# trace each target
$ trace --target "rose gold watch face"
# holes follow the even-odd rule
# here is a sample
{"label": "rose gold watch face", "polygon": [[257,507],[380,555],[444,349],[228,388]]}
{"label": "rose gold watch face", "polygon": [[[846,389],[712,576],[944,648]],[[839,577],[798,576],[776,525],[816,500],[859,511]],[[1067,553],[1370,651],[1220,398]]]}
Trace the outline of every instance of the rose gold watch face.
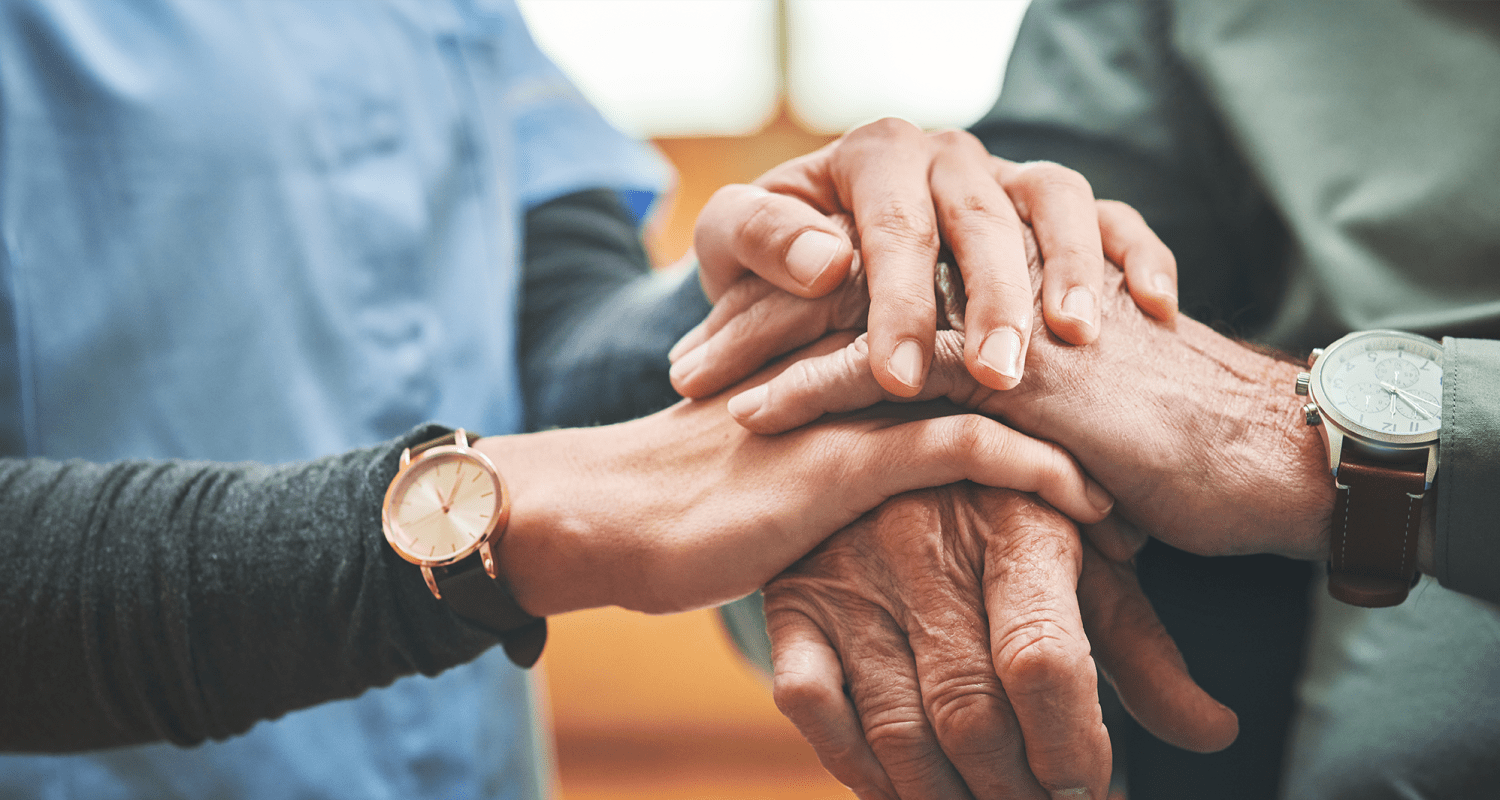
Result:
{"label": "rose gold watch face", "polygon": [[425,566],[438,566],[454,562],[472,553],[496,527],[505,509],[504,488],[494,468],[480,457],[466,451],[440,449],[423,455],[400,474],[387,493],[383,514],[387,539],[405,560]]}

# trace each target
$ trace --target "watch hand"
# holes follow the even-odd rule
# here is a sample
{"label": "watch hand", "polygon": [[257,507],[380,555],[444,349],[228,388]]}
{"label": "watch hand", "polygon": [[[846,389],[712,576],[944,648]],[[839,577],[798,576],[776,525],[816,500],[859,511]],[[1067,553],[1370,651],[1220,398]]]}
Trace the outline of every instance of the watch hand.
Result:
{"label": "watch hand", "polygon": [[1425,419],[1432,419],[1431,415],[1414,404],[1407,396],[1404,392],[1394,387],[1381,383],[1382,387],[1386,389],[1389,393],[1394,395],[1415,412]]}
{"label": "watch hand", "polygon": [[446,513],[446,508],[440,508],[440,509],[430,512],[415,520],[408,522],[403,522],[401,526],[408,528],[412,528],[417,526],[434,516],[441,513]]}
{"label": "watch hand", "polygon": [[452,505],[460,486],[462,474],[462,465],[460,464],[455,473],[455,480],[451,491],[446,502],[443,503],[443,510],[446,511],[450,509]]}
{"label": "watch hand", "polygon": [[1381,387],[1405,401],[1409,407],[1421,414],[1430,419],[1431,415],[1421,410],[1412,402],[1413,400],[1427,404],[1435,408],[1440,408],[1440,404],[1425,399],[1409,393],[1388,383],[1382,382]]}

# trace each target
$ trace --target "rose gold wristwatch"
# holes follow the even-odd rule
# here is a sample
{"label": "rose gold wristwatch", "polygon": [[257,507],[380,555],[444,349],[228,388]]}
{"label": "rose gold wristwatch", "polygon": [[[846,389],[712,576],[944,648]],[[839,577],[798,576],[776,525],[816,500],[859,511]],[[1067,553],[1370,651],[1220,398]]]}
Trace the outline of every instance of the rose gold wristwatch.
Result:
{"label": "rose gold wristwatch", "polygon": [[384,498],[382,520],[386,540],[404,560],[419,566],[431,592],[467,621],[499,637],[510,660],[523,667],[531,667],[539,657],[546,640],[546,621],[522,610],[497,571],[494,548],[506,530],[511,504],[501,475],[485,455],[471,447],[472,440],[462,428],[447,435],[404,450],[399,469]]}
{"label": "rose gold wristwatch", "polygon": [[1311,372],[1297,375],[1296,393],[1311,396],[1312,402],[1303,408],[1309,425],[1318,425],[1326,446],[1337,493],[1330,541],[1329,592],[1338,600],[1365,607],[1393,606],[1403,602],[1416,579],[1417,546],[1424,496],[1436,478],[1442,405],[1443,351],[1441,344],[1426,337],[1398,331],[1378,330],[1348,334],[1322,350],[1315,350],[1310,360]]}

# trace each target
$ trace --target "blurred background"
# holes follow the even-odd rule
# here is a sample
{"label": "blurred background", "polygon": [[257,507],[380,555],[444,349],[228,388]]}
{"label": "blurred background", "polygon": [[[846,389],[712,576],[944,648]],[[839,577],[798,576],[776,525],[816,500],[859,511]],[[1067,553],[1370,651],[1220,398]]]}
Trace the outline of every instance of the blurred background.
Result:
{"label": "blurred background", "polygon": [[[1003,67],[1028,0],[519,0],[538,43],[618,128],[652,142],[676,170],[677,183],[654,210],[646,244],[658,267],[676,261],[691,244],[693,219],[719,185],[751,181],[770,167],[822,146],[850,127],[885,116],[900,116],[924,128],[963,127],[983,116],[998,95]],[[661,618],[602,608],[555,617],[543,668],[555,722],[561,800],[700,800],[704,799],[807,800],[853,796],[824,772],[809,747],[773,706],[767,680],[739,657],[712,610]]]}

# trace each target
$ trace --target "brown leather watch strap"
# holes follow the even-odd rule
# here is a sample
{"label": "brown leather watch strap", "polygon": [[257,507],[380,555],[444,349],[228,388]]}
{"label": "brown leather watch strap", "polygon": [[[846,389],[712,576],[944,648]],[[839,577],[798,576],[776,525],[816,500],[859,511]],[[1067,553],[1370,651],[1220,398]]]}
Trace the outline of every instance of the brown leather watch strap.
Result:
{"label": "brown leather watch strap", "polygon": [[1329,593],[1337,599],[1357,606],[1382,607],[1398,605],[1405,600],[1416,578],[1417,546],[1426,476],[1421,465],[1404,468],[1349,460],[1346,455],[1336,475],[1336,498],[1330,547]]}
{"label": "brown leather watch strap", "polygon": [[[409,448],[409,455],[413,460],[422,453],[440,446],[456,445],[458,433],[461,429],[456,429],[451,432],[442,436],[420,443]],[[479,434],[465,431],[466,444],[471,445],[481,437]]]}
{"label": "brown leather watch strap", "polygon": [[476,552],[454,564],[430,568],[443,598],[460,617],[498,637],[508,657],[520,667],[529,668],[538,660],[546,641],[546,620],[529,614],[520,607],[502,580],[492,579],[484,570],[480,554]]}

